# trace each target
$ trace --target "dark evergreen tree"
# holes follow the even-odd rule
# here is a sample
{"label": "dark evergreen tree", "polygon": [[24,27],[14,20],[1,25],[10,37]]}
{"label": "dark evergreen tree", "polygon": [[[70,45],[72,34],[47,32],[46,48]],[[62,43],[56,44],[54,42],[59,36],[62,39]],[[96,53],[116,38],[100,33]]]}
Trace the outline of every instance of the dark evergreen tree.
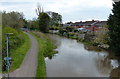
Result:
{"label": "dark evergreen tree", "polygon": [[50,18],[47,13],[40,13],[39,18],[38,16],[39,24],[39,28],[41,32],[48,32],[49,28],[48,29],[49,26]]}
{"label": "dark evergreen tree", "polygon": [[120,55],[120,0],[119,2],[115,2],[113,5],[112,15],[111,13],[108,20],[108,24],[109,28],[108,26],[109,30],[109,37],[110,35],[109,41],[110,49],[118,55]]}

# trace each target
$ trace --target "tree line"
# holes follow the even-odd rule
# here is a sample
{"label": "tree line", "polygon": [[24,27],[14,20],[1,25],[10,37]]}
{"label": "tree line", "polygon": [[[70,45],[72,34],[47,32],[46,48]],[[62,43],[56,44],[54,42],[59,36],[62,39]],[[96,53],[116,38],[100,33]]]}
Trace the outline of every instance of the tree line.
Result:
{"label": "tree line", "polygon": [[24,17],[23,13],[17,12],[13,12],[15,11],[7,13],[8,12],[6,12],[5,11],[0,13],[2,13],[2,26],[5,27],[3,26],[11,27],[17,29],[25,26],[25,23],[26,21]]}
{"label": "tree line", "polygon": [[51,29],[59,29],[62,25],[62,16],[59,14],[58,13],[49,11],[50,12],[43,12],[41,9],[41,7],[39,7],[36,9],[36,13],[38,17],[36,18],[31,19],[33,20],[26,20],[23,13],[17,12],[14,11],[10,12],[7,13],[6,11],[0,12],[2,15],[2,26],[5,27],[5,26],[14,28],[16,29],[25,28],[33,30],[38,30],[42,32],[48,32],[50,28]]}

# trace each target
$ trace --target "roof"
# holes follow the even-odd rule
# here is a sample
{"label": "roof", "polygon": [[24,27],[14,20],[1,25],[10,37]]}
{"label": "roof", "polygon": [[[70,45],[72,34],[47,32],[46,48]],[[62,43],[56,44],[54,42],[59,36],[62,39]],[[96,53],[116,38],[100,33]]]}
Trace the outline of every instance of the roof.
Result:
{"label": "roof", "polygon": [[107,21],[100,21],[96,23],[95,26],[100,26],[107,25]]}
{"label": "roof", "polygon": [[96,26],[100,26],[107,25],[107,21],[97,21],[91,20],[93,21],[89,21],[81,22],[83,21],[72,23],[71,26],[92,26],[92,25]]}

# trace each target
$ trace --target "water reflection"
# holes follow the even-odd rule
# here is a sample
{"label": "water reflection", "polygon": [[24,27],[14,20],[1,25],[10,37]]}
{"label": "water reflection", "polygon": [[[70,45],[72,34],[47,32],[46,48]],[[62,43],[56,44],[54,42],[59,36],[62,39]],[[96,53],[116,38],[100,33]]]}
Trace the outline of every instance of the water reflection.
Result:
{"label": "water reflection", "polygon": [[[46,60],[47,76],[50,77],[109,77],[112,70],[118,67],[118,62],[115,63],[115,61],[118,61],[116,60],[112,60],[111,62],[111,58],[110,60],[108,53],[104,51],[101,51],[97,52],[93,50],[88,50],[90,51],[86,50],[89,48],[86,49],[85,45],[81,44],[83,43],[79,43],[75,40],[71,40],[71,39],[64,38],[54,35],[50,35],[50,37],[57,46],[57,49],[56,49],[59,53],[52,58],[51,60],[47,59]],[[114,65],[113,63],[114,62]]]}
{"label": "water reflection", "polygon": [[120,66],[116,68],[111,71],[110,76],[111,77],[120,77]]}

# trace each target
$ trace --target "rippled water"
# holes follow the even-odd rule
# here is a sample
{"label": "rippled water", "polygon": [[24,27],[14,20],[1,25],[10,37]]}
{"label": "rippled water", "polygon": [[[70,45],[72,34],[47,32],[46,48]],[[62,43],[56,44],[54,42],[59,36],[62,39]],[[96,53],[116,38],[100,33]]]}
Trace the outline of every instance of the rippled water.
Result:
{"label": "rippled water", "polygon": [[[75,40],[65,38],[55,35],[50,35],[50,37],[54,42],[57,46],[57,48],[58,54],[57,54],[51,59],[46,58],[46,63],[47,77],[109,77],[113,69],[115,69],[119,66],[118,64],[118,60],[114,59],[109,59],[108,54],[107,52],[103,51],[99,52],[93,51],[89,51],[86,49],[85,48],[84,44],[80,43],[79,43]],[[113,73],[117,74],[120,72],[115,72]]]}

